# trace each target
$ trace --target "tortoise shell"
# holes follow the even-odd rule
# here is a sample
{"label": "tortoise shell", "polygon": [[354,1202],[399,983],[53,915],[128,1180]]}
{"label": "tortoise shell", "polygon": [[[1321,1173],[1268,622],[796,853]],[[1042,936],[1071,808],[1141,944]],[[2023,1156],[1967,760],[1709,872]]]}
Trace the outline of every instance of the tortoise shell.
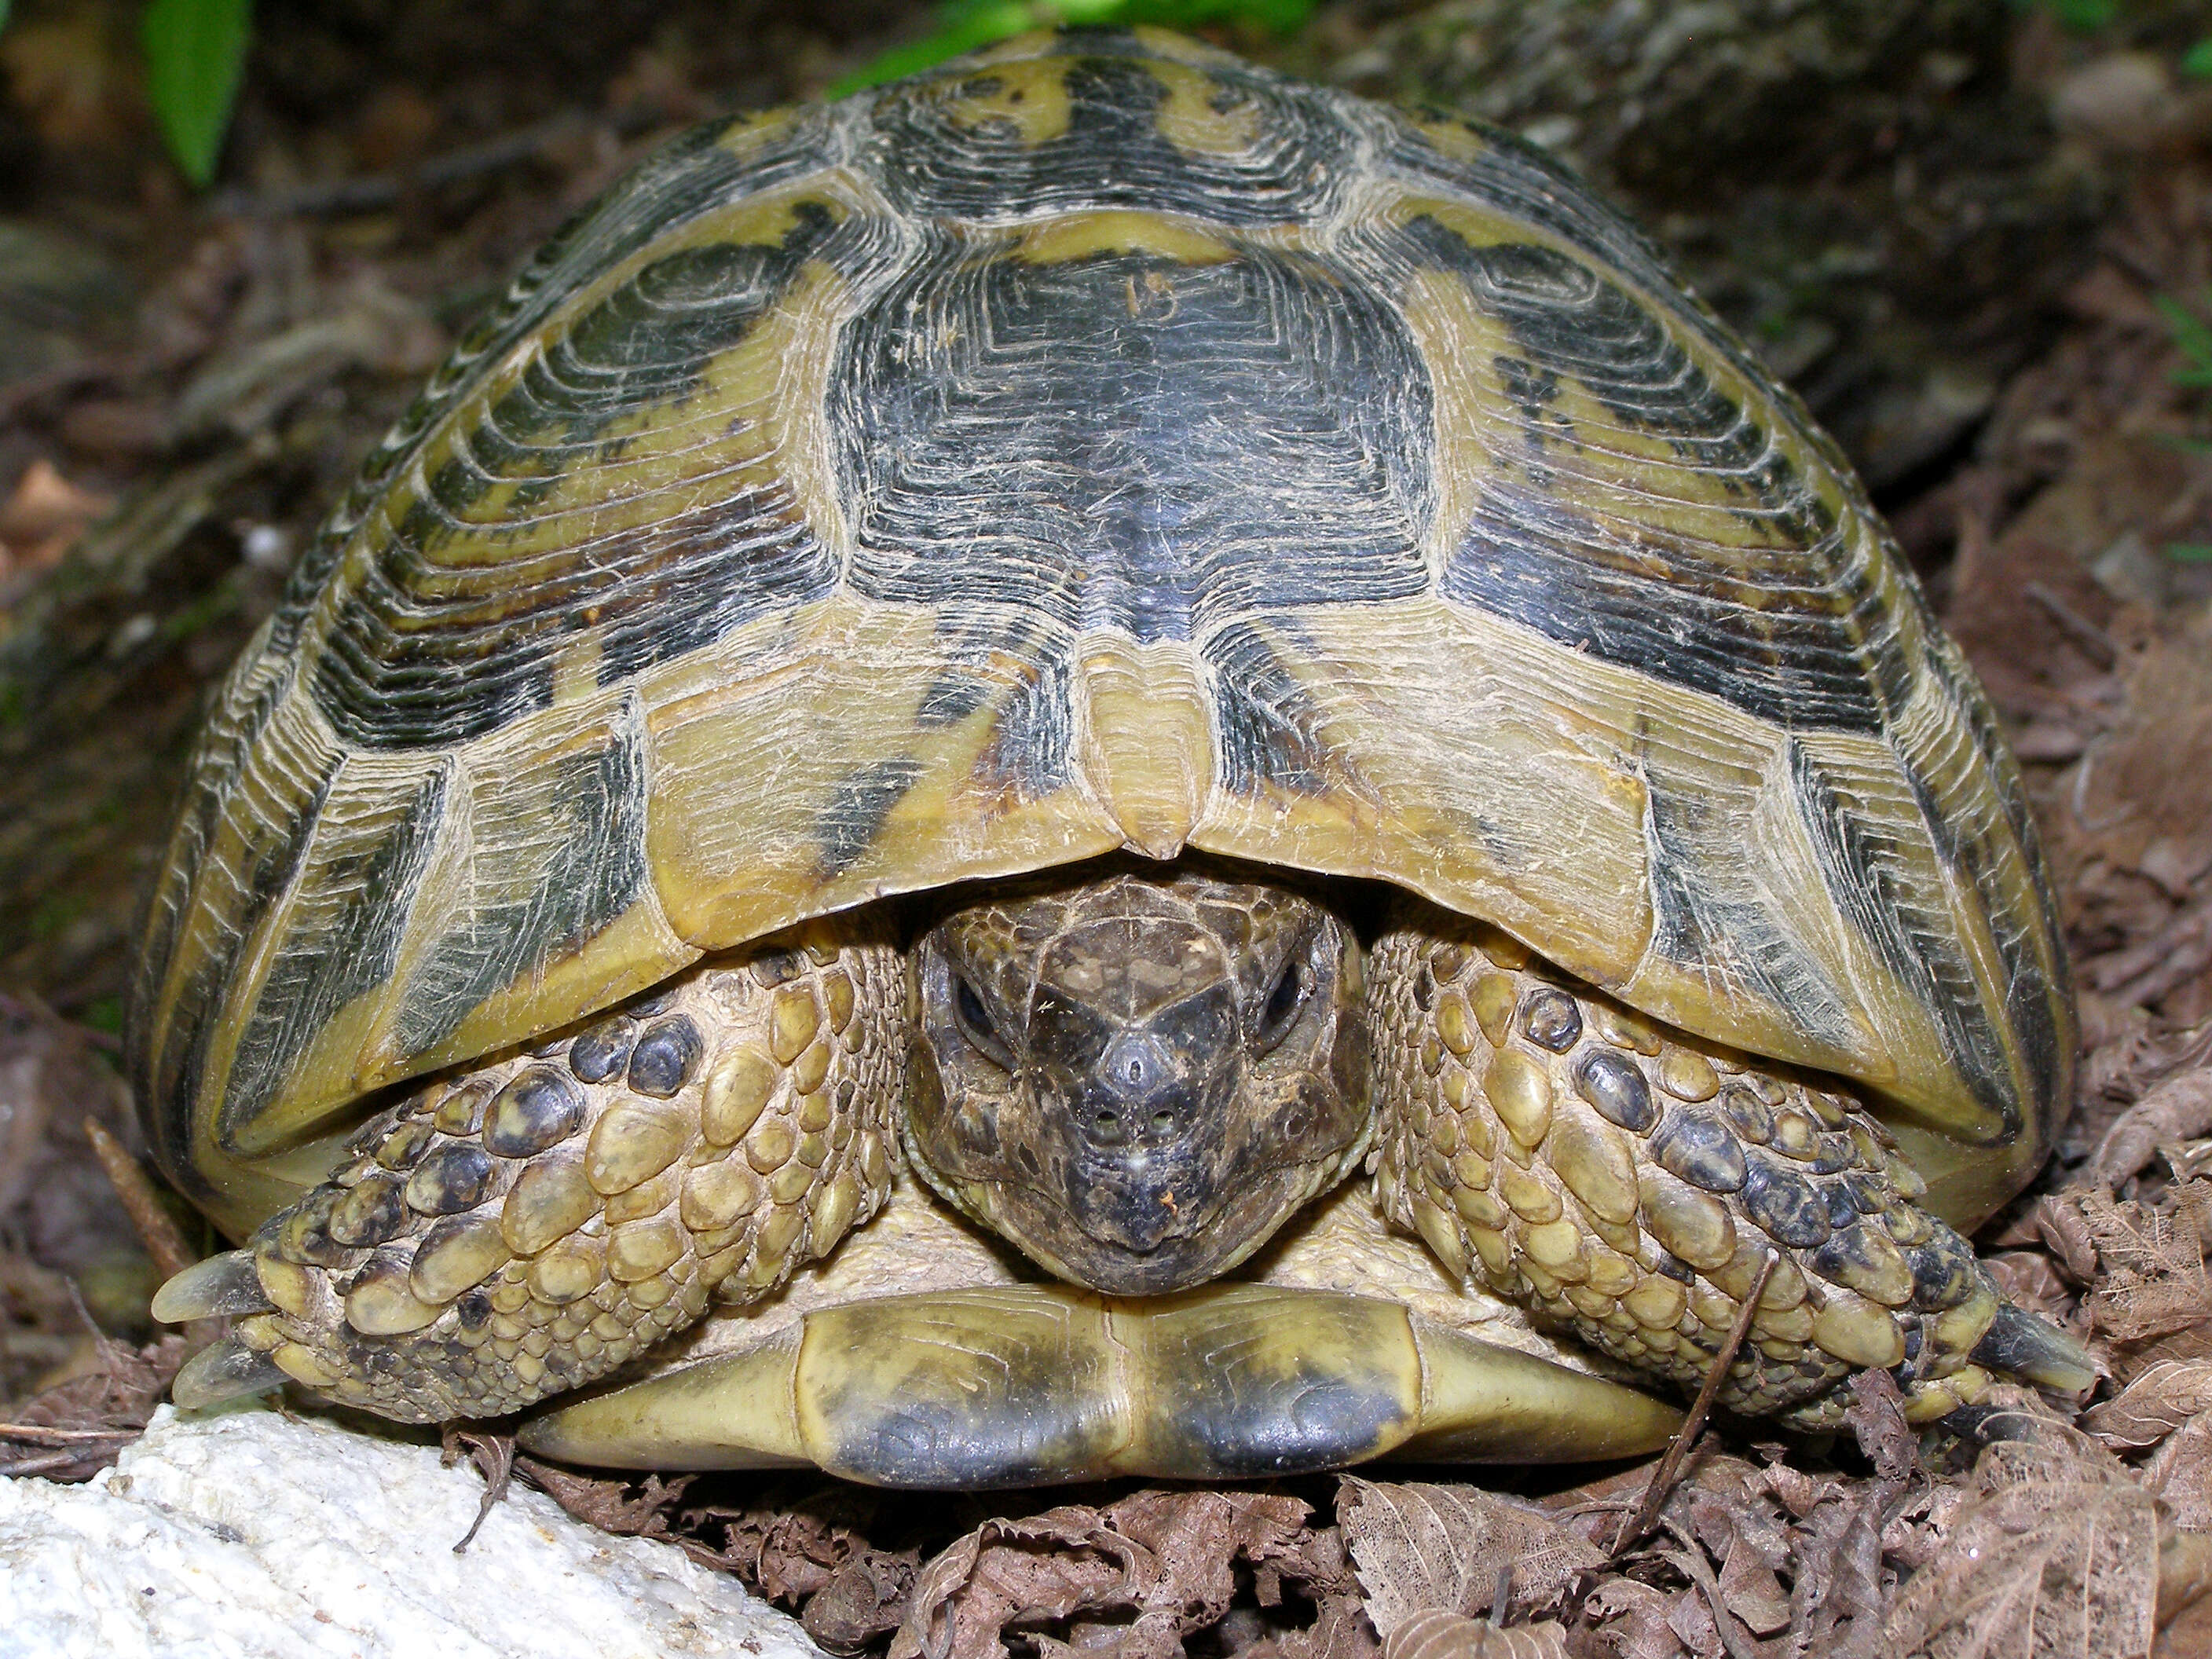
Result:
{"label": "tortoise shell", "polygon": [[1543,154],[1504,133],[1286,81],[1178,38],[1146,32],[1035,36],[837,104],[734,119],[691,133],[618,185],[542,252],[374,454],[224,688],[199,744],[137,974],[131,1047],[162,1161],[219,1216],[258,1214],[365,1093],[565,1024],[729,946],[878,896],[1052,867],[1121,848],[1164,860],[1187,848],[1316,873],[1382,879],[1504,927],[1562,967],[1659,1018],[1732,1046],[1854,1079],[1899,1124],[1954,1217],[1987,1211],[2039,1160],[2068,1091],[2075,1036],[2061,946],[2026,802],[1984,698],[1835,449],[1626,223]]}

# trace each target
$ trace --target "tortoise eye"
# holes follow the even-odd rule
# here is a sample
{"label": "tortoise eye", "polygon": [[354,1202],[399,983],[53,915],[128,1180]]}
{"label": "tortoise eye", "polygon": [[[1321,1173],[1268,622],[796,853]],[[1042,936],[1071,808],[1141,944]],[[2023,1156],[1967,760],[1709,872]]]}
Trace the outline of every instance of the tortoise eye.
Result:
{"label": "tortoise eye", "polygon": [[967,978],[956,973],[953,976],[953,1010],[957,1025],[970,1044],[988,1060],[1006,1071],[1014,1070],[1011,1051],[995,1025],[981,998]]}
{"label": "tortoise eye", "polygon": [[1309,983],[1303,953],[1295,954],[1285,963],[1265,1006],[1257,1032],[1258,1040],[1265,1048],[1272,1048],[1285,1037],[1304,1005]]}

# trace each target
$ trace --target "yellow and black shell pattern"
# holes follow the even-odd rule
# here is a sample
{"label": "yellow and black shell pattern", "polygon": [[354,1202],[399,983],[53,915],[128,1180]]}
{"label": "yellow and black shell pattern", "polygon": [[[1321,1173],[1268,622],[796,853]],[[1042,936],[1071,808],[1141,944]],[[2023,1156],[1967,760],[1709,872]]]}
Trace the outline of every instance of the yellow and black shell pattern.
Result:
{"label": "yellow and black shell pattern", "polygon": [[1559,166],[1511,137],[1288,81],[1179,38],[1142,31],[1033,36],[848,100],[710,125],[664,149],[558,235],[373,457],[225,687],[198,750],[137,971],[131,1040],[164,1163],[216,1213],[256,1214],[283,1181],[313,1178],[350,1103],[381,1086],[562,1026],[716,951],[879,896],[1058,866],[1121,848],[1166,859],[1184,848],[1394,884],[1498,926],[1622,1000],[1723,1043],[1856,1079],[1899,1122],[1952,1214],[1987,1210],[2040,1158],[2075,1047],[2063,957],[2027,805],[1984,700],[1834,449],[1626,224]]}

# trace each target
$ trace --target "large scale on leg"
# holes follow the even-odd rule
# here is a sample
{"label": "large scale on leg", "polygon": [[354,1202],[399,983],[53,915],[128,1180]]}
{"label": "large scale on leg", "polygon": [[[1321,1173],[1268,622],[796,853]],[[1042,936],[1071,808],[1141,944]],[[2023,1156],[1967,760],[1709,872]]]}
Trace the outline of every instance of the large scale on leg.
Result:
{"label": "large scale on leg", "polygon": [[809,1460],[865,1480],[955,1485],[1327,1467],[1373,1456],[1607,1455],[1651,1443],[1672,1413],[1613,1379],[1692,1380],[1771,1255],[1733,1402],[1823,1422],[1848,1370],[1883,1364],[1933,1416],[2005,1373],[2077,1387],[2088,1373],[2067,1340],[2002,1305],[1959,1237],[2039,1163],[2069,1090],[2074,1015],[2033,826],[1986,705],[1832,448],[1613,215],[1516,140],[1281,80],[1184,40],[1142,32],[1036,37],[834,106],[720,123],[653,158],[541,254],[370,461],[211,713],[155,896],[129,1037],[151,1138],[173,1178],[245,1244],[167,1286],[163,1314],[239,1318],[179,1385],[188,1400],[291,1382],[401,1418],[492,1415],[621,1380],[526,1431],[567,1455],[647,1463]]}

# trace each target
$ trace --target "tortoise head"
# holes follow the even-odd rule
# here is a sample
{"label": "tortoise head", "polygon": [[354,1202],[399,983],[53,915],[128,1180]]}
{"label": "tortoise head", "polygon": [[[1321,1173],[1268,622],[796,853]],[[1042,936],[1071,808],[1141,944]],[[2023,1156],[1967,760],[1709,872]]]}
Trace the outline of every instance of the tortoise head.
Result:
{"label": "tortoise head", "polygon": [[1235,1267],[1364,1151],[1370,1128],[1358,944],[1330,910],[1285,887],[1188,874],[1155,879],[1115,873],[1090,882],[988,900],[949,915],[926,935],[915,956],[923,1010],[903,1131],[909,1160],[949,1200],[1062,1278],[1113,1294],[1155,1294],[1201,1284]]}

